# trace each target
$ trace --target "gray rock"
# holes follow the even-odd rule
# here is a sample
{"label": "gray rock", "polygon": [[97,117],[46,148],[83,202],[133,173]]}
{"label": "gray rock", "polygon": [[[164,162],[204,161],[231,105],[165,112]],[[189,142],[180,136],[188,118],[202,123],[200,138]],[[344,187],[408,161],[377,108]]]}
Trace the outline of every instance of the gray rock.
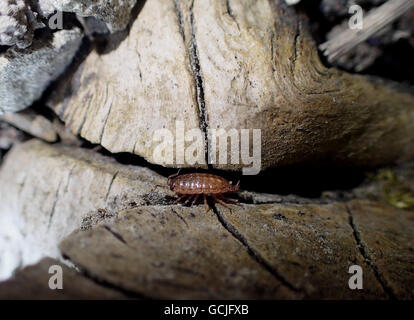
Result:
{"label": "gray rock", "polygon": [[83,17],[93,16],[105,22],[111,32],[119,31],[126,27],[130,19],[130,12],[138,0],[126,0],[122,1],[118,0],[87,0],[83,1],[69,0],[45,0],[48,2],[52,3],[56,9],[66,12],[73,12]]}
{"label": "gray rock", "polygon": [[44,24],[39,21],[37,12],[33,11],[29,3],[23,0],[2,0],[0,3],[0,45],[9,45],[7,46],[16,45],[20,48],[25,48],[32,44],[34,30],[40,28],[44,27]]}
{"label": "gray rock", "polygon": [[46,87],[62,73],[72,60],[81,43],[82,33],[80,29],[76,28],[72,30],[62,30],[54,33],[52,40],[35,40],[32,46],[24,50],[17,49],[12,47],[0,56],[0,114],[7,112],[15,112],[23,109],[29,106],[36,100],[40,98]]}

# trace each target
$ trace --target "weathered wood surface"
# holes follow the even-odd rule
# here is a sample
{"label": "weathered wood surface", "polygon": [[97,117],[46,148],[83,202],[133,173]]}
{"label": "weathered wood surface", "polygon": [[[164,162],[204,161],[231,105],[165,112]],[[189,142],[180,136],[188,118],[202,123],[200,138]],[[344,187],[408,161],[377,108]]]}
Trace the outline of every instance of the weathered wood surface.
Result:
{"label": "weathered wood surface", "polygon": [[[414,258],[412,251],[414,228],[413,224],[414,212],[405,212],[380,203],[357,201],[348,204],[338,203],[330,205],[253,205],[231,206],[232,213],[218,205],[216,213],[205,213],[202,207],[186,208],[179,206],[159,207],[155,206],[141,207],[119,212],[116,218],[97,225],[89,230],[75,232],[61,243],[61,250],[73,262],[93,277],[121,288],[153,298],[204,298],[221,299],[225,298],[258,299],[322,298],[337,299],[380,299],[387,298],[412,299],[414,279],[412,268]],[[364,290],[350,290],[348,286],[348,268],[355,264],[360,265],[364,272]]]}
{"label": "weathered wood surface", "polygon": [[[146,168],[122,165],[91,150],[59,145],[49,145],[37,140],[32,140],[16,146],[8,153],[0,170],[0,248],[0,278],[20,264],[26,265],[34,263],[44,255],[59,257],[57,245],[67,234],[80,227],[83,218],[90,212],[102,208],[111,208],[129,200],[141,204],[146,203],[146,196],[150,197],[156,184],[161,184],[165,179]],[[162,189],[157,192],[161,196],[166,193]]]}
{"label": "weathered wood surface", "polygon": [[[150,162],[158,162],[154,157],[154,150],[158,143],[153,141],[154,131],[165,128],[175,134],[176,119],[184,121],[186,130],[198,128],[204,133],[209,129],[262,129],[262,168],[323,160],[349,164],[374,166],[414,156],[414,99],[412,93],[405,92],[397,85],[390,86],[382,82],[329,69],[322,65],[305,20],[281,0],[233,1],[147,0],[124,38],[110,38],[105,49],[92,51],[74,74],[72,80],[62,83],[61,94],[50,98],[49,104],[73,132],[94,143],[99,143],[112,152],[127,152],[141,155]],[[239,169],[243,164],[228,164],[215,167]],[[211,148],[211,140],[206,145]]]}
{"label": "weathered wood surface", "polygon": [[[156,298],[193,298],[208,299],[217,298],[259,299],[324,298],[362,299],[385,298],[412,299],[414,283],[413,263],[414,211],[397,209],[379,200],[366,200],[358,198],[344,201],[299,198],[295,196],[266,195],[244,191],[241,205],[231,205],[231,211],[219,204],[206,214],[203,204],[191,207],[173,204],[172,193],[156,186],[166,184],[165,178],[146,168],[124,165],[94,151],[72,146],[52,145],[33,140],[14,147],[8,154],[0,170],[1,269],[5,272],[15,267],[34,263],[44,255],[62,259],[62,255],[80,268],[89,278],[133,297]],[[356,263],[364,270],[364,290],[350,290],[348,268]],[[378,198],[372,185],[354,192],[360,197]],[[256,204],[242,203],[247,200]]]}

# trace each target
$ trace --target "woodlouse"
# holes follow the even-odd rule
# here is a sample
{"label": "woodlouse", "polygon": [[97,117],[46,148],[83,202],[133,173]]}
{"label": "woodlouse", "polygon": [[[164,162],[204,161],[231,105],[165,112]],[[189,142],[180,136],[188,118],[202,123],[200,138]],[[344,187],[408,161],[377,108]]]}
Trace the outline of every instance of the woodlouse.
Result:
{"label": "woodlouse", "polygon": [[211,196],[215,202],[218,202],[228,208],[225,201],[236,203],[239,201],[238,200],[225,197],[225,195],[239,192],[239,185],[240,181],[235,185],[234,185],[223,177],[217,175],[205,173],[196,173],[180,175],[179,173],[169,176],[167,182],[169,189],[173,191],[179,195],[178,199],[174,202],[177,203],[186,198],[185,204],[188,204],[192,199],[192,206],[196,203],[201,195],[203,195],[206,211],[209,211],[210,208],[207,202],[207,196]]}

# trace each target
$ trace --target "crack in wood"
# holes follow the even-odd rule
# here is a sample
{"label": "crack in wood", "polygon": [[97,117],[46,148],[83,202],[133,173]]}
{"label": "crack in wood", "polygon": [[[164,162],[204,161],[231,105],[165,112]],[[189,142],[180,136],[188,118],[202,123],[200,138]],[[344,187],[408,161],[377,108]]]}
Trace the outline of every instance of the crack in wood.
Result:
{"label": "crack in wood", "polygon": [[199,59],[195,33],[195,25],[193,8],[194,6],[194,0],[193,0],[190,7],[190,35],[189,52],[190,62],[192,73],[194,79],[196,91],[196,95],[199,113],[200,130],[204,133],[204,138],[205,160],[207,165],[211,170],[211,166],[209,163],[209,144],[207,128],[208,128],[208,119],[206,109],[205,101],[204,84],[204,80],[202,74],[201,67]]}
{"label": "crack in wood", "polygon": [[171,209],[176,216],[182,221],[184,222],[187,227],[189,227],[189,226],[186,220],[178,213],[172,208],[173,209]]}
{"label": "crack in wood", "polygon": [[119,172],[120,171],[116,171],[114,175],[112,177],[108,187],[107,192],[105,196],[105,204],[107,201],[109,196],[113,183],[117,176]]}
{"label": "crack in wood", "polygon": [[19,192],[18,190],[19,197],[19,199],[21,195],[25,186],[27,178],[27,174],[26,174],[23,179],[23,180],[19,185]]}
{"label": "crack in wood", "polygon": [[247,240],[231,223],[227,221],[217,208],[213,202],[210,205],[222,226],[237,240],[246,248],[249,255],[263,268],[268,272],[275,278],[283,285],[291,290],[295,292],[301,292],[301,290],[293,285],[285,278],[272,266],[262,257],[258,251],[252,248]]}
{"label": "crack in wood", "polygon": [[180,33],[184,44],[187,49],[191,74],[194,81],[194,85],[196,93],[196,101],[197,105],[200,130],[201,130],[204,136],[205,161],[208,167],[212,168],[208,161],[209,157],[209,144],[207,128],[208,128],[208,122],[205,103],[204,88],[204,82],[201,71],[195,35],[195,27],[193,10],[194,0],[192,2],[190,6],[190,36],[189,43],[187,43],[185,32],[185,26],[179,0],[174,0],[174,6],[178,24]]}
{"label": "crack in wood", "polygon": [[275,46],[274,42],[275,34],[274,30],[271,30],[270,33],[270,45],[271,51],[272,69],[273,74],[276,71],[275,66],[276,63],[275,58]]}
{"label": "crack in wood", "polygon": [[128,245],[128,244],[122,236],[118,233],[112,230],[109,226],[105,225],[104,228],[106,230],[110,233],[118,240],[125,245],[129,246]]}
{"label": "crack in wood", "polygon": [[236,16],[235,16],[230,4],[230,0],[226,0],[226,10],[228,14],[233,20],[236,24],[238,28],[239,32],[240,31],[240,27],[238,21],[236,20]]}
{"label": "crack in wood", "polygon": [[[86,122],[88,114],[93,98],[94,97],[89,97],[89,99],[87,107],[83,116],[82,122],[81,123],[77,131],[77,135],[81,135],[81,130],[82,132],[83,127]],[[69,124],[70,126],[70,123]]]}
{"label": "crack in wood", "polygon": [[349,216],[349,224],[353,231],[353,235],[360,253],[366,263],[372,271],[376,279],[379,283],[383,290],[388,296],[391,299],[396,299],[396,296],[391,287],[389,286],[384,278],[379,271],[377,267],[372,260],[368,252],[368,247],[364,243],[361,238],[361,236],[355,224],[353,213],[348,204],[345,204],[345,206]]}
{"label": "crack in wood", "polygon": [[[101,145],[102,145],[102,141],[104,134],[107,123],[108,120],[111,112],[113,103],[113,99],[111,99],[111,101],[108,112],[105,118],[102,130],[100,134],[99,143]],[[107,89],[108,91],[108,86]]]}
{"label": "crack in wood", "polygon": [[71,178],[74,170],[76,166],[76,164],[74,164],[71,168],[68,174],[68,176],[64,190],[64,193],[68,192],[68,189]]}
{"label": "crack in wood", "polygon": [[298,43],[301,30],[301,22],[299,21],[297,25],[297,28],[294,40],[294,53],[293,64],[293,68],[295,68],[295,66],[298,56]]}
{"label": "crack in wood", "polygon": [[184,43],[186,43],[185,31],[184,24],[180,7],[179,0],[174,0],[174,5],[177,18],[180,31],[181,35],[183,39]]}
{"label": "crack in wood", "polygon": [[62,179],[59,183],[55,193],[55,199],[52,206],[51,211],[49,215],[49,220],[47,229],[49,232],[51,225],[52,221],[56,208],[57,202],[59,198],[58,196],[59,194],[60,187],[62,183]]}

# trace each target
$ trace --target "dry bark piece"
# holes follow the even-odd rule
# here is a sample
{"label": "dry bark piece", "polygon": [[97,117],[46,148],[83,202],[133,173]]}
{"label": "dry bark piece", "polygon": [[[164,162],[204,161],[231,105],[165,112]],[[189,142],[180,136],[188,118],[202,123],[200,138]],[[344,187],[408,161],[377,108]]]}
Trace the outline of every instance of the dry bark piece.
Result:
{"label": "dry bark piece", "polygon": [[46,118],[38,114],[32,110],[28,109],[18,113],[10,113],[0,116],[0,119],[7,122],[12,125],[29,134],[33,136],[41,139],[48,142],[56,142],[58,138],[57,132],[54,128],[52,123]]}
{"label": "dry bark piece", "polygon": [[7,122],[0,121],[0,149],[4,150],[8,150],[9,149],[15,144],[22,141],[24,138],[24,134],[20,131],[6,123]]}
{"label": "dry bark piece", "polygon": [[[70,82],[65,84],[74,94],[68,99],[62,99],[61,103],[50,102],[51,106],[71,130],[94,143],[99,143],[111,152],[127,152],[140,155],[150,162],[162,164],[153,154],[159,143],[152,141],[157,129],[167,129],[176,134],[176,120],[184,120],[185,130],[200,129],[205,140],[207,129],[261,129],[262,140],[261,151],[262,169],[277,166],[325,160],[340,164],[374,166],[414,157],[414,99],[412,94],[404,92],[397,86],[390,86],[382,82],[325,68],[319,59],[314,42],[309,33],[304,19],[282,1],[223,1],[213,0],[199,1],[147,0],[133,24],[126,39],[119,43],[111,43],[103,54],[91,53]],[[227,169],[239,169],[248,165],[241,162],[233,165],[213,165]],[[198,166],[187,162],[188,167]]]}
{"label": "dry bark piece", "polygon": [[19,265],[23,266],[37,262],[43,256],[59,257],[58,244],[63,238],[74,230],[80,228],[83,219],[90,212],[102,208],[121,208],[122,204],[134,201],[137,205],[146,203],[152,196],[166,197],[165,189],[155,190],[155,185],[165,183],[165,179],[148,169],[141,167],[122,165],[91,150],[63,146],[57,144],[52,146],[37,140],[32,140],[25,143],[17,145],[9,151],[4,160],[0,172],[0,254],[4,259],[0,259],[0,278],[7,277],[13,269]]}
{"label": "dry bark piece", "polygon": [[172,299],[231,299],[296,298],[301,297],[302,293],[295,293],[275,278],[250,256],[247,250],[223,228],[212,211],[205,213],[204,207],[187,208],[180,206],[150,206],[136,208],[120,212],[113,223],[100,224],[87,231],[76,231],[60,244],[62,252],[94,278],[142,295],[153,298]]}
{"label": "dry bark piece", "polygon": [[[107,288],[97,284],[93,281],[83,276],[74,270],[69,268],[57,260],[45,258],[35,265],[29,266],[19,271],[10,279],[0,283],[0,299],[36,299],[40,300],[75,299],[127,299],[128,297],[123,294],[112,289]],[[53,290],[48,287],[49,280],[54,274],[49,273],[50,266],[61,266],[63,273],[63,289],[59,289]]]}

